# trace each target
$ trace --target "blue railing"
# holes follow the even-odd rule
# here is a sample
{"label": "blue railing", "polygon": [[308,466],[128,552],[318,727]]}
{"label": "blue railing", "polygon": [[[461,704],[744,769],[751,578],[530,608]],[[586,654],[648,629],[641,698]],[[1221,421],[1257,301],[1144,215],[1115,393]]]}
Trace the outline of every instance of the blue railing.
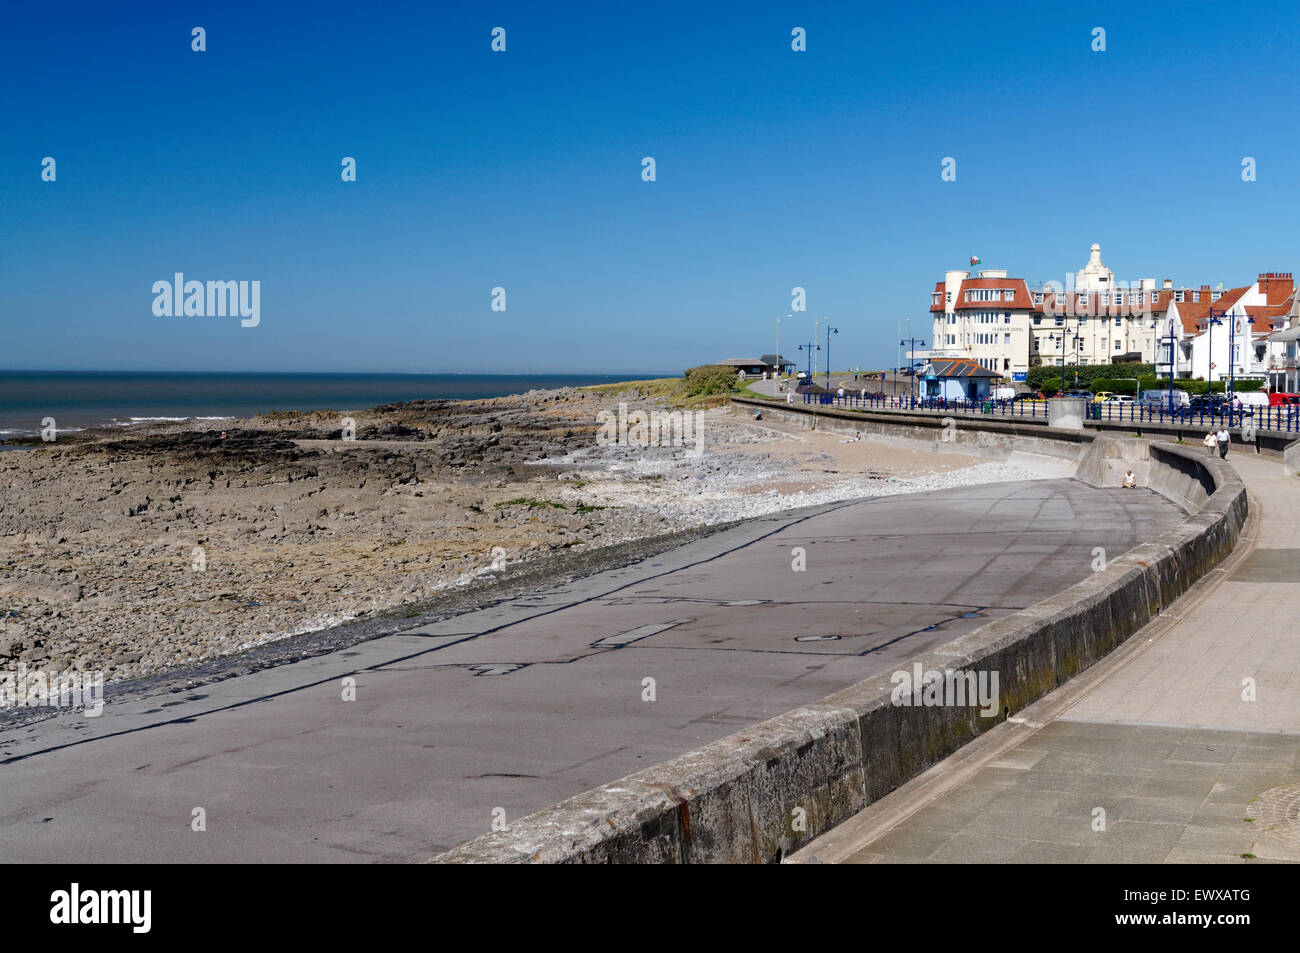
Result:
{"label": "blue railing", "polygon": [[[1300,407],[1294,405],[1273,407],[1244,407],[1237,411],[1228,407],[1217,410],[1181,407],[1157,406],[1136,402],[1103,401],[1086,404],[1087,418],[1099,421],[1176,424],[1189,427],[1239,427],[1249,420],[1257,430],[1300,432]],[[927,412],[941,414],[955,413],[1009,417],[1048,418],[1047,401],[1023,400],[988,400],[976,401],[873,394],[837,396],[832,394],[805,394],[798,395],[802,403],[871,411]]]}
{"label": "blue railing", "polygon": [[990,414],[1009,417],[1047,417],[1047,401],[966,400],[871,394],[865,396],[855,395],[838,396],[831,394],[801,394],[801,399],[804,404],[814,403],[848,409],[870,410],[923,411],[942,413]]}
{"label": "blue railing", "polygon": [[1098,421],[1171,423],[1191,427],[1239,427],[1249,422],[1258,430],[1289,432],[1300,432],[1300,408],[1293,405],[1266,407],[1243,407],[1235,410],[1229,406],[1214,409],[1199,407],[1195,409],[1175,405],[1172,410],[1166,403],[1156,406],[1134,402],[1120,402],[1106,401],[1089,405],[1089,417]]}

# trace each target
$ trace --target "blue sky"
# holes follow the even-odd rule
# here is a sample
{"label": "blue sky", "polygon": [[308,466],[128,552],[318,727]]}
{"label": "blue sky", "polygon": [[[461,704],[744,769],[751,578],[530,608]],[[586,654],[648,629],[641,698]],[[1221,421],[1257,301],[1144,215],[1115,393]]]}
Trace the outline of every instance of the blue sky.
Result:
{"label": "blue sky", "polygon": [[[1296,271],[1300,160],[1294,51],[1300,43],[1300,17],[1287,5],[998,4],[443,4],[423,3],[77,3],[11,6],[0,41],[0,368],[349,371],[676,372],[694,363],[771,351],[794,285],[807,288],[808,311],[782,323],[782,350],[792,356],[823,314],[840,330],[831,351],[836,366],[893,364],[900,318],[928,339],[928,290],[971,255],[1033,281],[1064,280],[1096,241],[1117,277],[1244,285],[1260,271]],[[236,318],[156,318],[151,285],[179,270],[189,279],[260,280],[261,325],[243,329]],[[340,181],[341,157],[357,158],[358,181]],[[207,29],[207,52],[191,51],[191,27]],[[641,181],[641,157],[655,157],[657,182]],[[1241,181],[1242,157],[1257,159],[1257,182]],[[42,157],[57,159],[57,181],[41,182]],[[807,52],[790,50],[793,27],[807,29]],[[957,159],[957,181],[940,181],[943,157]],[[490,51],[494,26],[506,28],[507,52]],[[506,288],[507,311],[490,310],[493,287]],[[1106,28],[1106,52],[1090,49],[1095,26]]]}

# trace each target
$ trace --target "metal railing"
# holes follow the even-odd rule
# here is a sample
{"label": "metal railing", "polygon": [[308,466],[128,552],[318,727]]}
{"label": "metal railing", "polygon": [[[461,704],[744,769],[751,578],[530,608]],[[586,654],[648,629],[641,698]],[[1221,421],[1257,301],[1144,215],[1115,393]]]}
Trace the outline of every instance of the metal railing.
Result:
{"label": "metal railing", "polygon": [[[1300,406],[1292,405],[1270,407],[1214,408],[1169,407],[1166,403],[1159,406],[1138,402],[1103,401],[1086,403],[1086,418],[1099,421],[1143,423],[1164,423],[1209,429],[1221,427],[1238,428],[1248,421],[1258,430],[1285,432],[1300,432]],[[864,396],[858,395],[806,394],[799,395],[802,403],[854,410],[875,411],[922,412],[941,414],[955,413],[1048,419],[1048,402],[1043,400],[971,400],[915,397],[908,395],[871,394]]]}
{"label": "metal railing", "polygon": [[1293,405],[1262,407],[1243,406],[1237,410],[1229,405],[1188,407],[1176,405],[1171,409],[1167,403],[1156,406],[1147,403],[1105,401],[1088,405],[1088,416],[1095,420],[1123,422],[1145,422],[1166,423],[1207,428],[1225,426],[1229,428],[1240,427],[1248,421],[1258,430],[1289,432],[1300,432],[1300,407]]}
{"label": "metal railing", "polygon": [[831,394],[801,394],[802,402],[846,409],[944,413],[989,414],[1007,417],[1030,417],[1047,418],[1047,402],[1027,400],[976,400],[933,398],[923,398],[907,395],[876,394],[839,396]]}

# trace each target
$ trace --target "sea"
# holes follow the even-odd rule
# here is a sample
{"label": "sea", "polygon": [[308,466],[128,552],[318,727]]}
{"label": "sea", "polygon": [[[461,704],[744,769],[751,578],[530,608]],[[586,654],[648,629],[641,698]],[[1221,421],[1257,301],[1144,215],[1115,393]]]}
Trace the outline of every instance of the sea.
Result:
{"label": "sea", "polygon": [[106,425],[126,427],[148,421],[246,417],[271,410],[315,410],[356,411],[383,404],[416,400],[489,398],[538,390],[671,376],[664,373],[602,375],[580,374],[513,375],[362,373],[230,373],[41,371],[0,371],[0,440],[9,445],[29,444],[50,426],[57,434]]}

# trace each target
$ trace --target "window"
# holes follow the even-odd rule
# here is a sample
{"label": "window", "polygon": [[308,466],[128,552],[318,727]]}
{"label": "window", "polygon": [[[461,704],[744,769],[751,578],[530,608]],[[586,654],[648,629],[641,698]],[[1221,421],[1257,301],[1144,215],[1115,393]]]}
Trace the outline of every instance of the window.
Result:
{"label": "window", "polygon": [[1176,302],[1181,303],[1184,301],[1184,292],[1180,290],[1179,291],[1175,291],[1174,296]]}
{"label": "window", "polygon": [[946,299],[947,303],[951,303],[953,299],[952,291],[948,291],[946,295]]}
{"label": "window", "polygon": [[1035,326],[1041,325],[1042,316],[1036,313],[1033,317],[1032,322]]}
{"label": "window", "polygon": [[1010,333],[1004,333],[1004,339],[1003,343],[1009,345],[1011,342],[1011,337]]}
{"label": "window", "polygon": [[1193,302],[1200,303],[1200,292],[1193,292]]}
{"label": "window", "polygon": [[1004,313],[1004,323],[1010,323],[1012,316],[1010,311]]}
{"label": "window", "polygon": [[1122,317],[1115,317],[1114,323],[1116,327],[1120,327],[1122,324]]}
{"label": "window", "polygon": [[1214,291],[1211,295],[1211,301],[1217,301],[1222,296],[1222,292]]}
{"label": "window", "polygon": [[1035,292],[1033,300],[1035,304],[1040,305],[1044,303],[1044,292]]}
{"label": "window", "polygon": [[1114,351],[1120,351],[1122,342],[1117,339],[1114,343]]}

